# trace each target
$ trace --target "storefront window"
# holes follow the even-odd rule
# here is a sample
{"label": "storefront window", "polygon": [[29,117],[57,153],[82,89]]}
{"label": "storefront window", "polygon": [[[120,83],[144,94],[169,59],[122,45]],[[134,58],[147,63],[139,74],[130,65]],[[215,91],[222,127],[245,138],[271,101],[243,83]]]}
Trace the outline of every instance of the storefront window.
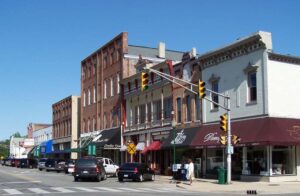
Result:
{"label": "storefront window", "polygon": [[248,147],[247,150],[247,156],[246,163],[245,168],[246,166],[246,172],[243,174],[256,175],[266,175],[268,174],[267,163],[267,147],[265,146],[261,147]]}
{"label": "storefront window", "polygon": [[272,149],[272,175],[280,175],[291,174],[295,174],[295,147],[293,146],[274,146]]}
{"label": "storefront window", "polygon": [[206,167],[206,173],[209,174],[217,174],[217,171],[219,167],[225,167],[224,156],[223,151],[225,150],[221,149],[209,149],[207,150]]}

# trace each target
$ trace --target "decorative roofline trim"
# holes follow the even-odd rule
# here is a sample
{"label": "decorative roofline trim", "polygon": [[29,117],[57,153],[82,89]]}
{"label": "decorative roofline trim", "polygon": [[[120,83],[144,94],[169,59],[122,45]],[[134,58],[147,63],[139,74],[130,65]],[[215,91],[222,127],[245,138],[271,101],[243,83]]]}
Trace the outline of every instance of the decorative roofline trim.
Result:
{"label": "decorative roofline trim", "polygon": [[288,63],[293,64],[300,65],[300,57],[285,55],[273,53],[269,52],[268,55],[269,60],[271,60],[275,61]]}

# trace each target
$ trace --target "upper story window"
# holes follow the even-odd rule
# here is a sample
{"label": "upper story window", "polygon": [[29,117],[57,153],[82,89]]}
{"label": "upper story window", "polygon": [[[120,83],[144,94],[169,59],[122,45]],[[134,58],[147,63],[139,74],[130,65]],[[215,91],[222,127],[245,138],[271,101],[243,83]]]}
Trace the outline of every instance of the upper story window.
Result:
{"label": "upper story window", "polygon": [[103,64],[105,69],[106,68],[108,64],[108,59],[106,55],[105,55],[103,59]]}
{"label": "upper story window", "polygon": [[114,96],[114,83],[113,78],[114,77],[110,78],[110,88],[111,96]]}
{"label": "upper story window", "polygon": [[257,82],[256,71],[252,71],[248,73],[248,102],[253,102],[257,101]]}
{"label": "upper story window", "polygon": [[189,122],[191,121],[191,100],[190,95],[187,95],[186,98],[186,121]]}
{"label": "upper story window", "polygon": [[86,105],[86,92],[84,90],[83,97],[83,107],[87,106]]}
{"label": "upper story window", "polygon": [[148,103],[146,107],[147,107],[147,121],[150,122],[151,122],[152,111],[151,107],[151,103]]}
{"label": "upper story window", "polygon": [[161,104],[161,100],[158,100],[153,102],[154,106],[154,110],[153,117],[154,115],[154,120],[161,120],[161,118],[162,114],[161,116],[162,111]]}
{"label": "upper story window", "polygon": [[104,120],[103,118],[104,124],[104,129],[108,128],[107,127],[107,121],[106,114],[105,112],[103,116]]}
{"label": "upper story window", "polygon": [[93,77],[96,73],[96,62],[93,66],[92,71],[92,72]]}
{"label": "upper story window", "polygon": [[82,71],[82,80],[85,80],[85,68],[82,68],[81,73]]}
{"label": "upper story window", "polygon": [[181,98],[180,97],[176,99],[177,115],[176,114],[177,119],[177,123],[181,123]]}
{"label": "upper story window", "polygon": [[94,86],[93,91],[93,103],[96,103],[96,86]]}
{"label": "upper story window", "polygon": [[108,98],[107,97],[107,81],[105,79],[104,84],[104,99]]}
{"label": "upper story window", "polygon": [[117,94],[121,93],[120,92],[120,75],[118,72],[117,77]]}
{"label": "upper story window", "polygon": [[88,92],[88,105],[92,104],[91,103],[91,91],[89,87]]}
{"label": "upper story window", "polygon": [[146,117],[146,105],[144,104],[142,105],[140,105],[140,123],[145,123]]}
{"label": "upper story window", "polygon": [[164,119],[169,119],[171,118],[172,106],[172,98],[170,97],[166,98],[164,100]]}
{"label": "upper story window", "polygon": [[130,93],[131,89],[131,84],[132,83],[128,82],[128,90]]}
{"label": "upper story window", "polygon": [[152,72],[150,73],[151,83],[154,84],[154,80],[155,76],[154,78],[154,73]]}
{"label": "upper story window", "polygon": [[[211,87],[212,91],[217,92],[218,94],[219,90],[219,82],[216,80],[211,83]],[[211,97],[212,101],[217,102],[215,103],[219,103],[219,96],[217,94],[213,93],[211,93]],[[212,103],[212,109],[217,109],[218,107],[218,105],[214,103]]]}

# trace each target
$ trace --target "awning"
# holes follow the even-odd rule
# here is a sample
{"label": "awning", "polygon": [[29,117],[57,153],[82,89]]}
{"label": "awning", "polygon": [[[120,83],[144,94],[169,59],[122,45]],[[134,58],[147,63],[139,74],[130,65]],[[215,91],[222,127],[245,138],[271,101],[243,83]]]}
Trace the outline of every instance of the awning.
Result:
{"label": "awning", "polygon": [[121,131],[120,127],[112,129],[107,129],[102,131],[95,137],[93,139],[91,143],[96,145],[98,147],[105,149],[120,149],[121,147]]}
{"label": "awning", "polygon": [[52,150],[53,140],[48,140],[43,142],[38,146],[40,146],[40,150],[41,154],[48,154],[52,152]]}
{"label": "awning", "polygon": [[[188,147],[192,142],[197,132],[200,128],[198,127],[193,127],[195,128],[178,129],[175,133],[175,143],[176,147]],[[171,131],[168,138],[162,143],[161,147],[162,149],[173,148],[174,146],[174,135],[173,131]]]}
{"label": "awning", "polygon": [[127,151],[127,146],[126,145],[122,145],[120,149],[120,151]]}
{"label": "awning", "polygon": [[36,146],[38,145],[34,146],[28,151],[27,155],[29,156],[34,155],[34,153],[38,146]]}
{"label": "awning", "polygon": [[145,146],[145,143],[143,142],[139,142],[136,146],[136,150],[139,151],[140,151],[144,150]]}
{"label": "awning", "polygon": [[[300,119],[276,118],[264,117],[266,118],[262,118],[247,120],[233,122],[231,126],[232,128],[232,135],[236,135],[240,138],[240,142],[233,146],[260,145],[300,145]],[[191,145],[194,147],[207,147],[222,146],[219,142],[219,138],[221,134],[224,135],[227,133],[221,131],[218,123],[213,125],[203,125],[200,130],[197,134]]]}
{"label": "awning", "polygon": [[153,141],[148,147],[144,148],[144,150],[140,153],[144,154],[148,152],[149,151],[155,151],[160,150],[161,146],[161,142],[159,141]]}
{"label": "awning", "polygon": [[71,152],[71,150],[69,149],[65,149],[67,150],[57,150],[53,151],[50,153],[48,154],[67,154]]}

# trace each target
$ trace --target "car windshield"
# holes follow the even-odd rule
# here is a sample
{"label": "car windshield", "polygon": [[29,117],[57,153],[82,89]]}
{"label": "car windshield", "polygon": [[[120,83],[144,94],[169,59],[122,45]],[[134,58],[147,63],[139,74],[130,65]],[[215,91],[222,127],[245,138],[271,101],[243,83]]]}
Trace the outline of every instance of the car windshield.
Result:
{"label": "car windshield", "polygon": [[82,166],[80,167],[85,166],[94,166],[96,164],[96,160],[94,159],[80,159],[78,161],[77,159],[76,165],[78,166]]}

